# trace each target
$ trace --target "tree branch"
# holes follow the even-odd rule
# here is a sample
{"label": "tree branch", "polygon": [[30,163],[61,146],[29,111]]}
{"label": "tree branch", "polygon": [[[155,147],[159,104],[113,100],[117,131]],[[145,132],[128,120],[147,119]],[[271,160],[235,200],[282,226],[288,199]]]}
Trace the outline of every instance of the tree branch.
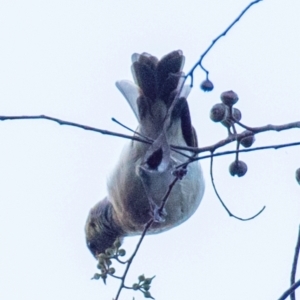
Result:
{"label": "tree branch", "polygon": [[89,131],[91,131],[107,135],[115,136],[127,139],[129,139],[145,143],[152,144],[149,141],[140,137],[127,135],[114,132],[97,128],[85,125],[63,120],[56,118],[44,115],[28,115],[24,116],[0,116],[0,121],[12,120],[31,119],[43,119],[56,122],[60,125],[64,125],[71,126],[83,129]]}
{"label": "tree branch", "polygon": [[131,257],[128,259],[127,264],[125,268],[125,270],[121,278],[121,283],[119,288],[117,292],[115,300],[119,300],[118,299],[123,288],[127,288],[124,283],[128,272],[133,260],[136,255],[146,234],[147,231],[150,227],[154,221],[152,218],[146,223],[143,233],[142,233],[134,251]]}
{"label": "tree branch", "polygon": [[229,31],[241,18],[251,7],[259,2],[263,1],[261,0],[257,0],[252,2],[239,14],[239,15],[220,35],[214,39],[210,45],[203,53],[200,57],[200,58],[192,68],[185,76],[185,80],[184,81],[189,77],[191,78],[190,86],[193,87],[193,75],[194,71],[197,67],[198,65],[206,74],[206,79],[208,79],[208,77],[209,71],[208,71],[203,67],[202,62],[204,58],[211,49],[220,38],[226,35]]}
{"label": "tree branch", "polygon": [[293,284],[290,288],[286,290],[283,294],[278,300],[283,300],[287,299],[288,296],[292,294],[290,293],[293,293],[300,285],[300,278],[298,281]]}
{"label": "tree branch", "polygon": [[273,149],[277,150],[277,149],[295,146],[300,146],[300,142],[294,142],[292,143],[288,143],[280,144],[265,146],[250,148],[239,150],[231,150],[222,152],[218,152],[211,155],[207,155],[199,157],[193,159],[193,161],[201,160],[204,159],[209,158],[212,156],[214,157],[227,155],[239,153],[244,153],[256,151]]}
{"label": "tree branch", "polygon": [[[205,152],[214,152],[215,150],[235,141],[240,140],[245,137],[252,135],[254,132],[255,134],[262,133],[268,131],[276,131],[278,132],[291,129],[300,128],[300,121],[279,125],[273,125],[271,124],[259,127],[250,127],[242,125],[248,129],[236,135],[231,135],[224,139],[212,145],[199,148],[194,147],[171,145],[171,149],[177,152],[176,150],[184,150],[199,154]],[[23,116],[0,116],[0,121],[13,120],[32,119],[34,120],[39,119],[43,119],[51,121],[56,122],[60,125],[72,126],[86,130],[95,132],[107,135],[115,136],[140,142],[150,144],[152,143],[152,140],[145,137],[132,136],[110,131],[97,128],[73,122],[67,121],[52,117],[44,115],[27,115]],[[287,147],[296,146],[300,145],[300,142],[295,142],[293,143],[289,143],[274,145],[252,148],[239,150],[238,152],[249,152],[260,150],[271,149],[271,148],[276,149]],[[232,150],[213,154],[214,157],[217,156],[232,154],[237,152],[236,150]],[[193,161],[212,157],[209,155],[195,158],[185,155]],[[237,122],[240,126],[239,122]],[[121,124],[120,122],[117,123]]]}
{"label": "tree branch", "polygon": [[[300,248],[300,226],[299,224],[298,236],[296,244],[295,250],[292,267],[291,276],[290,282],[292,287],[295,283],[296,272],[297,270],[298,260]],[[292,293],[290,295],[291,300],[296,300],[295,292],[293,290]]]}
{"label": "tree branch", "polygon": [[[118,299],[123,288],[126,288],[125,284],[125,280],[128,272],[133,260],[137,253],[146,234],[148,230],[154,222],[154,218],[151,218],[146,224],[144,229],[142,233],[134,251],[130,258],[128,259],[126,263],[127,263],[125,270],[121,278],[121,283],[117,293],[116,296],[115,300],[119,300]],[[167,191],[161,202],[161,204],[158,210],[159,214],[163,211],[164,207],[165,206],[170,193],[173,187],[178,180],[180,178],[176,177],[174,179],[169,186]]]}
{"label": "tree branch", "polygon": [[218,192],[214,182],[213,171],[213,155],[211,155],[210,158],[210,172],[211,182],[215,193],[224,209],[225,209],[229,216],[239,220],[242,221],[247,221],[251,220],[255,218],[263,212],[266,207],[264,205],[263,207],[260,211],[251,217],[247,218],[241,218],[231,213],[231,212],[227,207],[221,198]]}
{"label": "tree branch", "polygon": [[[275,125],[269,124],[264,126],[256,127],[249,127],[244,125],[239,122],[235,122],[245,128],[246,128],[246,130],[238,134],[234,135],[230,135],[225,139],[218,142],[212,145],[199,148],[183,146],[178,146],[172,145],[175,149],[184,150],[185,150],[197,153],[197,154],[205,152],[213,152],[217,149],[235,141],[240,140],[243,138],[250,136],[254,134],[257,134],[269,131],[274,131],[278,132],[286,130],[295,129],[299,129],[300,127],[300,121],[295,121],[297,122],[286,123],[288,124]],[[246,149],[244,150],[251,151],[251,149],[250,149]]]}

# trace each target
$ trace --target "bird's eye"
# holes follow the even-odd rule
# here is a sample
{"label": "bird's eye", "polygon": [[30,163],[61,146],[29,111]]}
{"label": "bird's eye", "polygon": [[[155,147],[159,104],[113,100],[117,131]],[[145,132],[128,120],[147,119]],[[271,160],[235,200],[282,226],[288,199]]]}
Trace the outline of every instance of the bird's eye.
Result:
{"label": "bird's eye", "polygon": [[89,249],[95,257],[96,253],[97,255],[97,248],[96,244],[92,242],[88,242],[87,245]]}

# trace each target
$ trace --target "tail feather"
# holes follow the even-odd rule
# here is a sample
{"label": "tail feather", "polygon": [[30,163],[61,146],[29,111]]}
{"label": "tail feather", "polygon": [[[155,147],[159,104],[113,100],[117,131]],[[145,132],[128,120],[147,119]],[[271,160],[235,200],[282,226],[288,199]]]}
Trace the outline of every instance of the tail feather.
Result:
{"label": "tail feather", "polygon": [[181,97],[174,107],[172,112],[171,119],[175,120],[180,118],[181,122],[181,129],[183,137],[187,145],[192,147],[196,147],[198,146],[196,133],[192,125],[191,120],[189,109],[187,101],[184,97]]}
{"label": "tail feather", "polygon": [[185,143],[189,146],[197,146],[197,140],[195,132],[192,126],[188,105],[186,99],[190,91],[190,87],[186,86],[182,86],[183,75],[182,70],[185,59],[181,50],[170,52],[160,60],[153,56],[147,53],[137,54],[132,54],[132,72],[136,85],[135,89],[126,82],[121,81],[117,83],[117,86],[123,94],[133,109],[138,118],[140,132],[150,138],[156,139],[162,131],[163,126],[167,112],[181,88],[178,101],[173,109],[171,116],[170,126],[181,126],[181,132]]}
{"label": "tail feather", "polygon": [[[185,58],[182,53],[179,49],[178,51],[174,51],[163,57],[159,62],[157,66],[156,74],[157,94],[160,95],[166,94],[166,91],[172,92],[173,90],[177,88],[183,66]],[[173,89],[170,88],[173,87]],[[161,99],[164,100],[166,99]]]}
{"label": "tail feather", "polygon": [[[139,61],[133,63],[132,67],[132,71],[135,75],[137,85],[140,87],[143,92],[144,95],[154,101],[156,98],[155,76],[155,69],[152,68],[152,66],[139,60]],[[148,59],[149,62],[148,58],[144,57],[143,61],[144,60]]]}

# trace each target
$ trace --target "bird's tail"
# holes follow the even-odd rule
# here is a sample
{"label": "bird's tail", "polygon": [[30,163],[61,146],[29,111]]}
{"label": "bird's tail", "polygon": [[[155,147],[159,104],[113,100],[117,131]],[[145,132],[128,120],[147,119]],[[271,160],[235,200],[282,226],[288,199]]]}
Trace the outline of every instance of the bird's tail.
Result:
{"label": "bird's tail", "polygon": [[[186,99],[191,88],[182,85],[183,76],[182,69],[184,64],[185,58],[180,50],[169,53],[160,60],[146,53],[132,55],[132,73],[134,78],[135,84],[125,80],[117,82],[116,85],[125,97],[133,110],[139,122],[139,132],[145,136],[154,140],[162,133],[163,129],[170,130],[181,131],[179,134],[182,138],[187,146],[197,146],[197,137],[191,123],[189,108]],[[169,125],[166,129],[165,124],[168,113],[170,113]],[[177,136],[179,133],[172,132],[166,136]]]}

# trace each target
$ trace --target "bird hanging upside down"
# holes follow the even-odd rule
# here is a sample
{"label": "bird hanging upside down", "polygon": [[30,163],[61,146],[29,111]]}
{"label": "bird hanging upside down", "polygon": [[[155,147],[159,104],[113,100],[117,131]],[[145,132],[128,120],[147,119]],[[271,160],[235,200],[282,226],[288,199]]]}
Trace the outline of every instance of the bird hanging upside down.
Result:
{"label": "bird hanging upside down", "polygon": [[[128,102],[137,118],[139,124],[136,131],[142,136],[151,139],[154,143],[144,143],[137,141],[130,141],[121,153],[119,160],[108,181],[108,195],[91,209],[86,224],[85,229],[87,246],[95,257],[113,245],[116,238],[141,234],[151,217],[155,219],[146,234],[153,234],[163,232],[181,224],[189,218],[198,208],[204,193],[204,182],[201,167],[197,161],[188,165],[186,175],[174,185],[165,205],[163,214],[157,216],[155,212],[160,205],[174,178],[175,167],[187,161],[186,157],[170,149],[170,145],[197,147],[197,138],[195,130],[192,126],[190,116],[188,104],[186,99],[190,90],[189,86],[182,86],[184,58],[181,50],[170,52],[160,60],[146,53],[140,54],[133,54],[131,68],[135,83],[126,80],[118,81],[116,85]],[[188,155],[193,156],[193,152],[181,151]]]}

